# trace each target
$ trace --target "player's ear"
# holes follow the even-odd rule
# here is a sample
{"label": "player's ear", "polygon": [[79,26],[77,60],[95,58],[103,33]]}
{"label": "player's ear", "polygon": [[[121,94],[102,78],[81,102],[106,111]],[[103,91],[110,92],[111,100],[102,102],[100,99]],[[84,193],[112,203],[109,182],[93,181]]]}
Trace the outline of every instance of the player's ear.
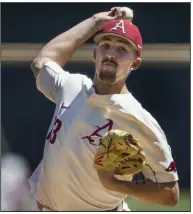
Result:
{"label": "player's ear", "polygon": [[97,48],[94,48],[93,53],[93,61],[96,62],[96,52]]}
{"label": "player's ear", "polygon": [[138,57],[135,61],[135,63],[134,61],[131,67],[130,70],[131,71],[135,70],[139,68],[142,61],[142,59]]}

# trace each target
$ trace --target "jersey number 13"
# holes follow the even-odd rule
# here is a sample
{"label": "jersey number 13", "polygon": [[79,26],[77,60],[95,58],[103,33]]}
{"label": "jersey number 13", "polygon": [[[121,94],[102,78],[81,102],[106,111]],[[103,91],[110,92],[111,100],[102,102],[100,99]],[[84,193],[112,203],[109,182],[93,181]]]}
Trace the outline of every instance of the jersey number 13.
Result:
{"label": "jersey number 13", "polygon": [[49,139],[50,144],[54,144],[57,136],[57,134],[60,129],[62,125],[62,122],[58,119],[56,119],[54,123],[53,128],[51,130],[48,134],[46,138],[48,141]]}

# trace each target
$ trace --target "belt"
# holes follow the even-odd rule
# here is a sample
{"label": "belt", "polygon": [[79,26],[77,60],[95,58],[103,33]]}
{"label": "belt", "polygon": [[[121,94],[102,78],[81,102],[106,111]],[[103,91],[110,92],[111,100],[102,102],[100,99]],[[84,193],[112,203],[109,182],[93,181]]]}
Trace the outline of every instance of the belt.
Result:
{"label": "belt", "polygon": [[[43,208],[46,208],[47,210],[48,212],[48,210],[53,211],[53,210],[47,207],[43,206],[37,201],[36,200],[37,204],[37,205],[40,211],[43,211]],[[119,206],[111,210],[107,210],[104,212],[113,212],[117,211]]]}

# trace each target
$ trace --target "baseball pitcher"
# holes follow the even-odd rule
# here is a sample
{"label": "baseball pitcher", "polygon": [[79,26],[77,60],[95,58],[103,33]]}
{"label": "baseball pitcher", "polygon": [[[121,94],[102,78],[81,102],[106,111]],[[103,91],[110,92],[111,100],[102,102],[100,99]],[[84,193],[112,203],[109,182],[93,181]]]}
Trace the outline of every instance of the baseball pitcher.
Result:
{"label": "baseball pitcher", "polygon": [[[141,35],[137,26],[132,23],[133,11],[126,7],[114,7],[110,11],[98,13],[80,23],[69,30],[61,34],[46,44],[31,64],[31,68],[34,74],[38,90],[44,94],[48,99],[56,104],[55,112],[46,137],[44,152],[42,160],[30,179],[31,190],[40,211],[128,211],[129,209],[124,201],[125,197],[131,197],[140,201],[148,203],[169,206],[176,206],[179,196],[178,177],[175,164],[165,134],[151,114],[144,109],[127,88],[126,80],[130,72],[140,67],[143,44]],[[74,52],[93,35],[96,47],[93,51],[93,59],[95,63],[95,73],[93,81],[80,73],[71,73],[63,69],[64,65],[69,61]],[[132,180],[139,174],[143,175],[143,179],[136,181]]]}

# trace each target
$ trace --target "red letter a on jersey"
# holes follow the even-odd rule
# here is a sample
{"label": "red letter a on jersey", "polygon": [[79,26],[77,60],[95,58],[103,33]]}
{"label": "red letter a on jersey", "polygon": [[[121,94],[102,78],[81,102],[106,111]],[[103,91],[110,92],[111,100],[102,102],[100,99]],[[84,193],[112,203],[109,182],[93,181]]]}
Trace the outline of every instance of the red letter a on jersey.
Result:
{"label": "red letter a on jersey", "polygon": [[88,140],[90,144],[94,145],[96,145],[92,143],[95,141],[92,137],[102,137],[99,133],[100,131],[106,128],[108,128],[108,132],[109,131],[111,130],[113,125],[113,121],[109,119],[107,119],[108,121],[108,123],[101,127],[97,126],[97,128],[90,136],[86,136],[81,139],[87,139]]}

